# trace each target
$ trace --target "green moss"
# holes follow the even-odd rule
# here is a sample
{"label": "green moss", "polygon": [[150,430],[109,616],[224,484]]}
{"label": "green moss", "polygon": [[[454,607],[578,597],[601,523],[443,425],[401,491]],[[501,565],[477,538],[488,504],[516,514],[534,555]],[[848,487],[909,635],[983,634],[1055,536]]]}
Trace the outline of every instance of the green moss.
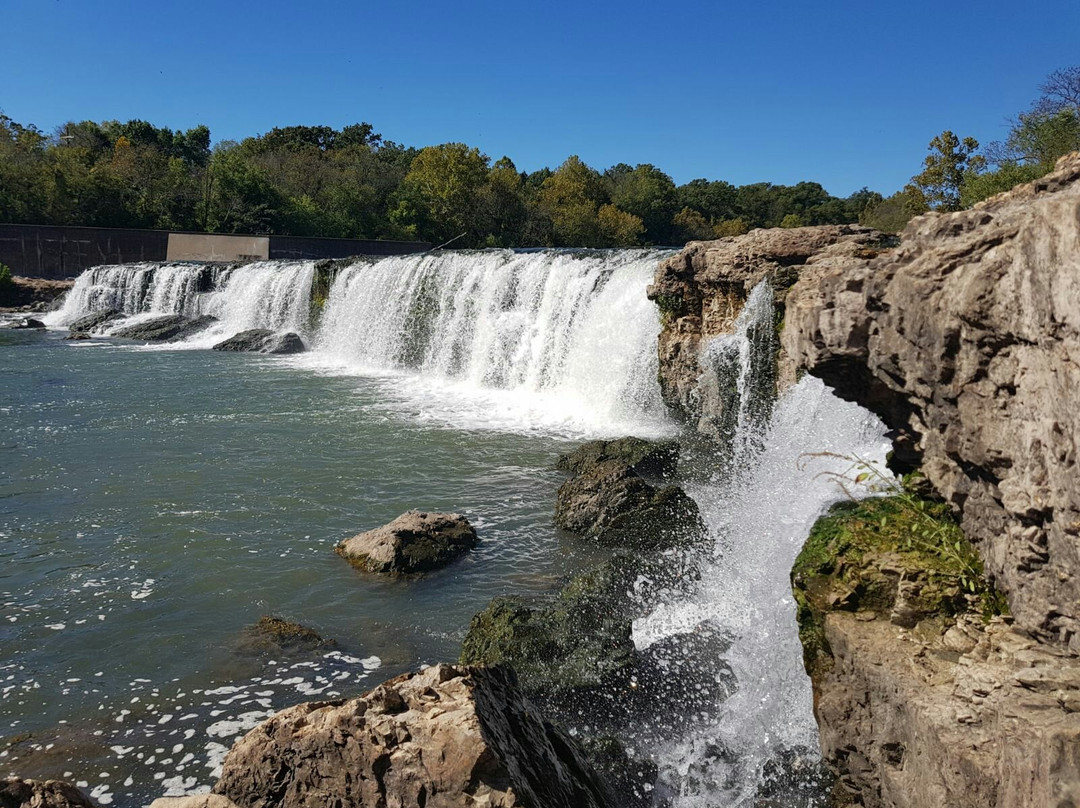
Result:
{"label": "green moss", "polygon": [[923,496],[915,476],[893,495],[841,503],[816,522],[792,570],[792,580],[807,671],[813,676],[831,664],[831,653],[824,632],[825,615],[830,611],[871,612],[885,616],[895,607],[899,580],[914,584],[905,601],[912,620],[936,618],[952,619],[960,612],[977,608],[987,617],[1004,612],[1005,600],[985,578],[982,562],[945,504]]}
{"label": "green moss", "polygon": [[671,294],[659,294],[653,299],[659,309],[661,317],[661,323],[664,328],[668,327],[678,318],[684,316],[687,312],[687,307],[686,303],[680,296]]}

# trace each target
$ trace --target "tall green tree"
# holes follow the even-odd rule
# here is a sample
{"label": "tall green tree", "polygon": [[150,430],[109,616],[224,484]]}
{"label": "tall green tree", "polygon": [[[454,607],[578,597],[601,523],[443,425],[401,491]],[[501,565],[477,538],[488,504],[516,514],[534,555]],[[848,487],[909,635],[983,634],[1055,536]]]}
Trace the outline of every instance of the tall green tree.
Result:
{"label": "tall green tree", "polygon": [[961,191],[967,176],[981,172],[986,166],[985,158],[976,153],[979,147],[978,141],[970,137],[960,138],[951,131],[947,130],[931,140],[928,148],[929,154],[924,160],[923,171],[913,177],[906,190],[911,198],[920,200],[931,210],[956,211],[962,208]]}

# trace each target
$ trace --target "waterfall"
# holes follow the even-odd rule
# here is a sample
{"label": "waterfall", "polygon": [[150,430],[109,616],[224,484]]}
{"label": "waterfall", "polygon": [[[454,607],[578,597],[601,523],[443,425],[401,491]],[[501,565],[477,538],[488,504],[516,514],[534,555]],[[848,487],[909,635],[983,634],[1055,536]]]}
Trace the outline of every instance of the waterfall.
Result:
{"label": "waterfall", "polygon": [[94,267],[82,273],[64,299],[62,308],[47,316],[48,324],[55,326],[62,326],[87,313],[108,309],[116,309],[129,315],[144,314],[181,314],[195,317],[200,284],[213,282],[217,273],[223,272],[200,264],[185,263],[169,264],[140,263],[136,264]]}
{"label": "waterfall", "polygon": [[304,333],[309,331],[310,290],[314,272],[314,261],[263,261],[241,266],[219,266],[196,263],[147,263],[91,268],[80,275],[59,310],[47,316],[48,325],[59,328],[88,313],[108,309],[117,309],[130,318],[176,314],[192,317],[211,314],[220,321],[213,328],[188,340],[185,347],[207,347],[242,330],[257,328]]}
{"label": "waterfall", "polygon": [[489,250],[402,256],[359,262],[339,273],[334,282],[314,342],[317,362],[355,373],[400,379],[388,390],[421,417],[433,417],[469,427],[540,428],[573,433],[654,435],[671,430],[657,387],[656,341],[660,326],[657,311],[644,294],[663,252],[640,250],[606,251],[529,251]]}
{"label": "waterfall", "polygon": [[[843,457],[857,457],[883,468],[889,446],[881,420],[856,405],[841,401],[817,379],[808,376],[775,403],[775,340],[773,329],[773,292],[766,282],[752,292],[733,332],[703,347],[702,359],[723,397],[724,426],[720,435],[731,440],[717,458],[717,472],[708,483],[689,487],[708,526],[714,550],[702,569],[700,583],[689,597],[665,603],[634,623],[634,641],[640,650],[711,624],[733,640],[724,657],[736,679],[736,692],[720,705],[718,714],[700,723],[680,738],[668,738],[651,750],[660,765],[659,792],[681,808],[753,805],[763,786],[786,793],[785,805],[812,805],[816,794],[792,772],[801,766],[808,776],[817,758],[817,728],[813,719],[811,686],[804,670],[789,573],[815,520],[832,504],[846,496],[830,473],[843,474],[852,464]],[[780,783],[768,782],[779,773]]]}

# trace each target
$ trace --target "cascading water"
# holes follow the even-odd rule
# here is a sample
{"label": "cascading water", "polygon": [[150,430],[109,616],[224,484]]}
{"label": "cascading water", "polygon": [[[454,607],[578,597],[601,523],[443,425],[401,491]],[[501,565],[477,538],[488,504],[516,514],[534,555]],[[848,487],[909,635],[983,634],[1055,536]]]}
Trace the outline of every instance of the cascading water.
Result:
{"label": "cascading water", "polygon": [[[793,769],[810,768],[817,755],[817,730],[812,716],[810,683],[804,671],[789,577],[794,562],[815,520],[831,504],[846,496],[834,477],[848,470],[851,456],[883,466],[888,446],[883,423],[865,410],[836,398],[819,380],[809,377],[785,393],[774,409],[761,403],[772,400],[774,354],[765,358],[761,350],[773,328],[772,291],[765,282],[753,291],[733,333],[704,349],[714,368],[735,391],[731,404],[734,463],[721,459],[717,478],[691,488],[714,541],[712,557],[703,564],[700,585],[689,596],[663,604],[634,624],[634,641],[640,650],[708,625],[728,634],[732,642],[724,657],[736,679],[736,689],[715,714],[675,740],[669,739],[652,750],[661,770],[658,793],[682,808],[751,805],[765,790],[782,791],[786,785],[769,781],[784,769],[790,782]],[[815,793],[802,793],[788,782],[784,805],[814,805]]]}
{"label": "cascading water", "polygon": [[262,328],[278,331],[309,332],[310,291],[314,272],[314,261],[264,261],[237,267],[191,263],[126,265],[97,267],[82,273],[68,294],[61,309],[47,316],[47,324],[55,327],[67,325],[84,314],[107,309],[117,309],[129,318],[175,314],[193,317],[212,315],[219,321],[214,327],[187,340],[186,347],[209,347],[214,343],[245,329]]}
{"label": "cascading water", "polygon": [[95,267],[82,273],[66,296],[62,308],[48,316],[49,325],[62,326],[87,313],[107,309],[115,309],[130,315],[143,314],[182,314],[188,316],[196,316],[198,295],[201,284],[213,282],[220,273],[230,271],[189,263],[165,264],[142,263],[136,264]]}
{"label": "cascading water", "polygon": [[644,250],[579,252],[561,251],[514,252],[506,250],[440,253],[396,257],[355,264],[340,273],[333,284],[315,341],[316,361],[370,375],[399,377],[391,393],[411,401],[417,413],[478,427],[492,425],[513,430],[539,428],[594,434],[660,434],[670,429],[656,383],[658,314],[644,293],[662,253]]}

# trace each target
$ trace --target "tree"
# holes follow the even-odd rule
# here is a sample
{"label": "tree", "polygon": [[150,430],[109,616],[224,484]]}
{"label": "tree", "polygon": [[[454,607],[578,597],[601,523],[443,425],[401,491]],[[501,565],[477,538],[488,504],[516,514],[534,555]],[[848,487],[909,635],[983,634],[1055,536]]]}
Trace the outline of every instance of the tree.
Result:
{"label": "tree", "polygon": [[644,224],[646,239],[650,244],[669,243],[673,240],[672,218],[679,209],[675,185],[669,176],[651,164],[640,164],[632,168],[623,163],[605,171],[604,178],[610,200],[615,206],[639,219]]}
{"label": "tree", "polygon": [[601,231],[598,215],[600,205],[606,202],[600,175],[573,154],[558,169],[543,181],[539,194],[540,202],[552,221],[556,246],[605,247],[605,237]]}
{"label": "tree", "polygon": [[930,153],[924,160],[924,170],[919,174],[914,176],[906,190],[910,196],[919,195],[931,210],[955,211],[962,209],[961,192],[966,176],[979,173],[986,165],[985,158],[975,153],[979,147],[978,141],[970,137],[960,138],[950,131],[946,130],[931,140],[928,149]]}
{"label": "tree", "polygon": [[677,237],[677,243],[685,243],[689,241],[713,239],[713,227],[709,222],[700,212],[689,207],[683,207],[673,218],[672,224]]}
{"label": "tree", "polygon": [[461,143],[449,143],[422,149],[414,160],[402,184],[400,201],[405,202],[395,212],[399,221],[406,225],[415,224],[419,233],[436,243],[441,243],[466,233],[465,245],[476,246],[483,242],[480,220],[480,190],[487,181],[489,158],[478,150]]}
{"label": "tree", "polygon": [[641,218],[610,204],[605,204],[599,208],[597,216],[600,231],[608,246],[621,247],[639,246],[641,236],[645,233],[646,228]]}

